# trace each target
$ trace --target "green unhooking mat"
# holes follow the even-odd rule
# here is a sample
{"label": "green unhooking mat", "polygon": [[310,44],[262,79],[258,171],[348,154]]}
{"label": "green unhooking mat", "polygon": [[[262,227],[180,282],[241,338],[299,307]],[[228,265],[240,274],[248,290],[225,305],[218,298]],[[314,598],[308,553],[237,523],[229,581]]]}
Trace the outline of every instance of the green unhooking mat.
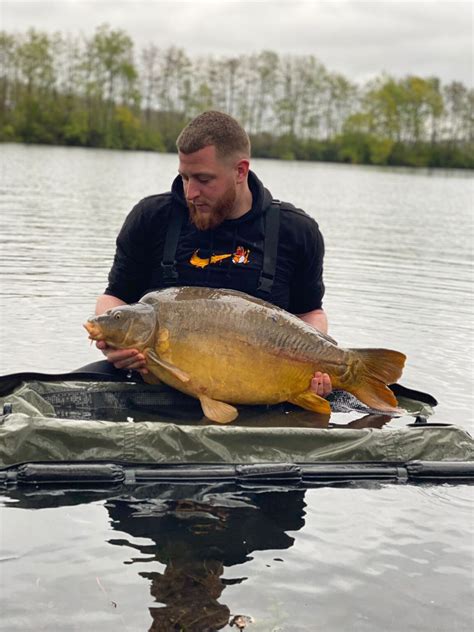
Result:
{"label": "green unhooking mat", "polygon": [[[317,427],[314,413],[286,406],[266,407],[248,407],[241,411],[238,422],[227,426],[214,425],[203,420],[199,402],[171,389],[139,384],[92,381],[50,381],[33,380],[22,382],[0,396],[0,405],[4,410],[0,425],[0,467],[6,468],[24,463],[106,462],[148,465],[171,464],[261,464],[375,463],[405,463],[415,461],[473,463],[473,440],[466,431],[453,425],[414,424],[393,428],[390,419],[364,410],[362,419],[347,427]],[[412,414],[429,414],[428,405],[412,401]],[[408,408],[409,401],[401,403]]]}

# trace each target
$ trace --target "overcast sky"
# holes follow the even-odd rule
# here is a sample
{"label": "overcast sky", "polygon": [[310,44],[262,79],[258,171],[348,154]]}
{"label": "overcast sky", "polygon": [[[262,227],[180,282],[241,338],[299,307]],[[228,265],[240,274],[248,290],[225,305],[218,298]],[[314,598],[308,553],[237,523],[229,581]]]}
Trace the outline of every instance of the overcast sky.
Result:
{"label": "overcast sky", "polygon": [[314,54],[330,71],[337,71],[356,81],[363,81],[384,71],[399,77],[408,74],[439,77],[444,82],[458,80],[471,87],[473,83],[473,2],[450,0],[381,0],[368,2],[364,0],[314,0],[310,1],[288,0],[198,0],[188,1],[172,0],[0,0],[2,28],[8,31],[23,31],[30,27],[42,30],[89,34],[100,24],[106,22],[129,33],[137,47],[152,41],[162,48],[174,45],[184,48],[189,55],[202,54],[229,55],[270,49],[279,53]]}

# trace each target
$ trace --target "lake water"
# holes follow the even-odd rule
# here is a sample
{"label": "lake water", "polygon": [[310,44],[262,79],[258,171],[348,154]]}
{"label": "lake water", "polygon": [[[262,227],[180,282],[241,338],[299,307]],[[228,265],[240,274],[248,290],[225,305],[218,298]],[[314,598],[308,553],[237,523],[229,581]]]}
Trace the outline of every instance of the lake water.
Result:
{"label": "lake water", "polygon": [[[474,629],[472,582],[474,557],[472,488],[467,486],[417,486],[367,485],[354,487],[260,493],[183,487],[136,490],[130,497],[98,496],[87,492],[8,494],[2,498],[0,571],[2,612],[0,630],[172,630],[169,621],[185,611],[189,630],[235,629],[224,625],[230,614],[250,614],[256,621],[246,629],[267,632],[407,630],[461,631]],[[473,412],[473,183],[469,173],[253,160],[253,168],[275,197],[293,202],[317,218],[326,240],[325,279],[330,332],[343,346],[392,347],[408,355],[403,384],[432,393],[439,401],[434,420],[455,423],[472,431]],[[10,145],[1,146],[0,374],[22,371],[64,372],[100,358],[81,326],[105,286],[118,230],[132,204],[145,195],[168,190],[177,170],[177,157],[149,153]]]}

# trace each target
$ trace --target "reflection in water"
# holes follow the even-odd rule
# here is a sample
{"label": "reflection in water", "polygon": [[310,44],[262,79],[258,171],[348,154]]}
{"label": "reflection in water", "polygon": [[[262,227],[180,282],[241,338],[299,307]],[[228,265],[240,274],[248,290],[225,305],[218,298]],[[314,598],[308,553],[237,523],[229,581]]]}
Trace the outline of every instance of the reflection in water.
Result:
{"label": "reflection in water", "polygon": [[369,414],[354,420],[348,423],[345,427],[354,429],[369,428],[376,428],[380,429],[386,424],[391,421],[392,417],[382,414]]}
{"label": "reflection in water", "polygon": [[[390,415],[373,412],[362,415],[355,410],[347,410],[345,420],[349,423],[341,423],[341,417],[334,414],[330,416],[305,410],[286,402],[282,404],[271,406],[253,406],[239,407],[239,417],[232,426],[272,428],[326,428],[330,425],[339,428],[381,428],[395,418]],[[209,425],[209,420],[200,418],[199,423]],[[407,416],[403,420],[407,422]]]}
{"label": "reflection in water", "polygon": [[[137,490],[142,499],[135,497],[133,501],[122,499],[112,499],[106,504],[114,528],[136,537],[145,537],[154,541],[155,545],[137,545],[123,539],[111,540],[112,544],[134,548],[147,557],[151,556],[166,566],[164,573],[152,572],[139,574],[150,580],[150,591],[155,600],[165,605],[149,609],[153,620],[150,630],[158,632],[181,630],[196,632],[219,630],[227,625],[231,616],[229,608],[223,603],[222,594],[226,587],[246,580],[245,576],[229,580],[224,577],[225,567],[248,562],[252,551],[271,549],[288,549],[295,540],[285,532],[301,529],[303,525],[304,491],[238,491],[234,488],[183,485],[178,487],[159,486]],[[134,558],[131,563],[142,561]]]}
{"label": "reflection in water", "polygon": [[[282,550],[291,548],[295,539],[286,532],[301,530],[304,525],[305,506],[303,490],[277,488],[272,491],[226,484],[201,485],[183,484],[152,484],[129,489],[126,495],[115,496],[110,493],[89,490],[65,492],[39,490],[26,493],[12,490],[9,494],[17,508],[40,509],[93,502],[105,498],[105,506],[110,516],[112,528],[120,533],[122,537],[109,539],[109,544],[131,549],[128,565],[148,563],[156,561],[165,566],[163,572],[138,572],[139,576],[149,580],[150,593],[158,606],[148,608],[152,621],[149,630],[153,632],[210,632],[224,629],[236,614],[251,615],[242,603],[241,613],[231,612],[227,605],[224,591],[229,587],[245,582],[247,578],[243,573],[231,578],[224,577],[226,568],[247,563],[253,559],[251,555],[253,551]],[[141,539],[149,540],[147,544],[136,544]]]}

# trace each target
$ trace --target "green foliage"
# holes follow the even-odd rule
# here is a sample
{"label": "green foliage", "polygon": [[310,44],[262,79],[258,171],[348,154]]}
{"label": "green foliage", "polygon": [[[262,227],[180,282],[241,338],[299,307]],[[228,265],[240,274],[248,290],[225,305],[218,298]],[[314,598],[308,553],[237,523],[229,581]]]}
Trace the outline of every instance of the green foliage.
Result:
{"label": "green foliage", "polygon": [[77,109],[70,112],[64,125],[62,132],[65,144],[76,146],[74,145],[82,146],[87,145],[88,135],[88,119],[86,111]]}
{"label": "green foliage", "polygon": [[112,136],[114,140],[115,147],[120,149],[125,148],[135,149],[140,146],[141,134],[141,128],[139,119],[125,106],[116,106],[114,112],[112,127]]}
{"label": "green foliage", "polygon": [[353,132],[351,133],[347,133],[340,137],[340,144],[341,146],[338,155],[342,162],[348,162],[354,164],[364,164],[369,162],[370,154],[368,139],[369,139],[369,135],[362,132]]}
{"label": "green foliage", "polygon": [[14,127],[10,124],[7,124],[0,128],[0,142],[13,142],[19,140],[16,134]]}
{"label": "green foliage", "polygon": [[183,49],[172,47],[162,50],[150,44],[136,56],[133,42],[127,33],[104,24],[88,39],[44,33],[31,29],[23,34],[0,33],[0,141],[48,143],[173,152],[179,131],[193,116],[207,109],[218,109],[236,116],[250,133],[254,156],[291,160],[316,160],[362,164],[473,168],[474,121],[472,116],[474,92],[457,81],[443,87],[437,78],[410,76],[398,79],[383,74],[363,86],[356,86],[341,74],[329,72],[314,56],[279,55],[269,50],[237,57],[190,59]]}

